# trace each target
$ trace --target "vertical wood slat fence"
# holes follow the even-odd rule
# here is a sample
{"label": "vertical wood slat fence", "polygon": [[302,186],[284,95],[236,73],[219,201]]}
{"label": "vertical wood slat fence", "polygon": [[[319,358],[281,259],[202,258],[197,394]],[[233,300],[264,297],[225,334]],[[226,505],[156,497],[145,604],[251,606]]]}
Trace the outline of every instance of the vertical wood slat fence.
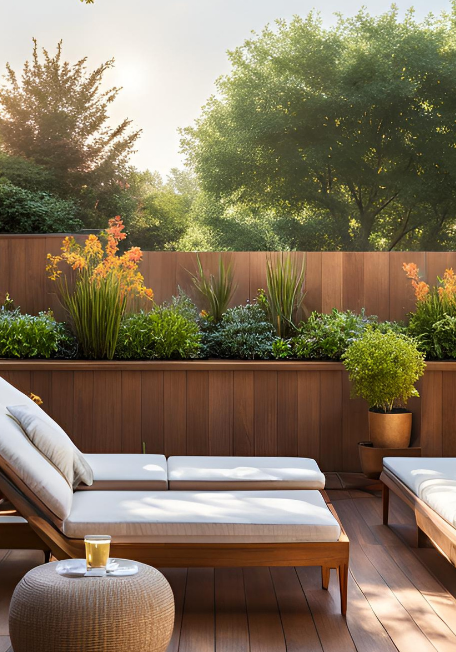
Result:
{"label": "vertical wood slat fence", "polygon": [[[308,252],[306,256],[306,309],[327,312],[334,308],[358,311],[365,307],[367,314],[376,314],[382,320],[402,320],[414,307],[413,290],[402,269],[403,262],[415,262],[419,267],[424,279],[433,284],[448,266],[456,269],[456,252]],[[0,302],[7,291],[23,311],[35,314],[40,310],[53,309],[58,318],[63,318],[63,312],[56,296],[54,284],[45,277],[46,253],[59,253],[63,235],[36,236],[18,236],[0,235]],[[145,252],[141,268],[147,286],[153,288],[157,304],[170,299],[179,286],[196,297],[189,272],[196,271],[196,254],[183,252]],[[232,300],[232,306],[255,298],[258,289],[266,287],[266,260],[268,256],[277,257],[278,253],[254,252],[199,253],[204,269],[216,274],[220,254],[226,263],[232,260],[237,288]],[[291,253],[301,261],[303,252]]]}
{"label": "vertical wood slat fence", "polygon": [[[368,439],[367,404],[361,399],[351,399],[347,374],[340,363],[258,362],[233,363],[222,361],[169,363],[165,362],[25,362],[0,361],[0,375],[22,391],[38,394],[44,402],[43,408],[61,425],[84,452],[101,453],[141,453],[143,441],[147,452],[169,455],[214,455],[299,456],[315,458],[324,471],[359,471],[357,442]],[[409,406],[414,415],[413,442],[419,444],[422,416],[420,399],[412,399]],[[427,438],[423,447],[439,450],[434,421],[426,425]],[[452,451],[451,439],[440,436],[445,448]]]}

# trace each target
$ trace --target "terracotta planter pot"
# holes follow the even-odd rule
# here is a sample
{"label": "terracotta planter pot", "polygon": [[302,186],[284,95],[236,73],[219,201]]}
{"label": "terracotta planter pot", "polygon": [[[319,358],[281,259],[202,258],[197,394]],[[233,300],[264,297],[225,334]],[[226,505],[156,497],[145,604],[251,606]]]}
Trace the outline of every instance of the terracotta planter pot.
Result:
{"label": "terracotta planter pot", "polygon": [[369,410],[369,435],[374,447],[381,448],[405,448],[409,447],[411,435],[412,419],[412,413],[406,410],[398,409],[390,413],[382,413]]}

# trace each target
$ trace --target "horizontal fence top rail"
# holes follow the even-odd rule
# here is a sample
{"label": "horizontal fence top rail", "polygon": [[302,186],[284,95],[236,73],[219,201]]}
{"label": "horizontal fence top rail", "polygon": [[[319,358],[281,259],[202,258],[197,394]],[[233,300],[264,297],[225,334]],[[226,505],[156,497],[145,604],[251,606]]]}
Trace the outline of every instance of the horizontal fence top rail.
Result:
{"label": "horizontal fence top rail", "polygon": [[[221,359],[168,361],[164,360],[150,361],[82,360],[42,360],[32,359],[28,360],[0,359],[0,372],[5,371],[146,371],[287,371],[291,372],[306,371],[344,371],[344,363],[333,361],[294,361],[226,360]],[[444,371],[451,372],[456,372],[456,361],[436,362],[426,362],[426,370],[430,372]]]}

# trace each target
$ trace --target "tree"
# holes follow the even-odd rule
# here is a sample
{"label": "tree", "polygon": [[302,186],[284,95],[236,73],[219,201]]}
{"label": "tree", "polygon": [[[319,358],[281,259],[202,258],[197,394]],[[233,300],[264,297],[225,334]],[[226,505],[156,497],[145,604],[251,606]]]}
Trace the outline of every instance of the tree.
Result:
{"label": "tree", "polygon": [[79,218],[79,210],[76,204],[70,200],[64,200],[45,192],[28,190],[15,186],[9,182],[0,181],[0,232],[9,233],[51,233],[72,232],[80,230],[82,223]]}
{"label": "tree", "polygon": [[151,250],[176,249],[180,240],[189,226],[190,210],[198,192],[194,177],[187,172],[173,168],[165,183],[158,173],[132,171],[129,177],[129,189],[131,196],[136,198],[137,208],[128,227],[128,241],[135,245],[139,245],[144,249]]}
{"label": "tree", "polygon": [[[274,29],[269,27],[230,54],[232,72],[217,81],[217,95],[210,98],[195,126],[184,131],[182,145],[204,191],[225,205],[247,206],[258,211],[273,211],[284,226],[293,226],[303,236],[327,235],[337,248],[358,250],[424,247],[440,248],[453,245],[456,220],[456,165],[455,130],[456,96],[456,43],[454,36],[456,9],[450,14],[416,23],[411,10],[401,23],[395,8],[379,17],[371,17],[363,10],[353,20],[340,17],[336,26],[325,30],[319,17],[314,14],[288,22],[279,21]],[[299,247],[306,248],[300,237]]]}
{"label": "tree", "polygon": [[[131,121],[126,119],[114,127],[109,126],[108,109],[118,95],[119,88],[102,91],[103,76],[114,64],[113,59],[102,64],[92,72],[88,71],[86,57],[72,65],[62,60],[62,41],[58,44],[56,53],[53,57],[44,49],[42,62],[39,56],[37,42],[34,42],[32,61],[25,63],[20,80],[8,63],[5,83],[0,89],[0,149],[9,155],[23,158],[47,169],[55,179],[58,193],[61,197],[77,199],[89,213],[100,212],[99,205],[107,195],[117,192],[122,188],[128,160],[141,131],[130,130]],[[99,219],[105,221],[103,214]]]}

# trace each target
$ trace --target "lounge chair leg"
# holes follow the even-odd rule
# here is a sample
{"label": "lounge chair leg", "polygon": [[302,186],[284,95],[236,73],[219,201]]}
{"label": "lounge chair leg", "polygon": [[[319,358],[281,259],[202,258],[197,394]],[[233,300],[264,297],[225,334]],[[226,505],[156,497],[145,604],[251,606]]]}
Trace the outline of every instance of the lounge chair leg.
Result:
{"label": "lounge chair leg", "polygon": [[321,568],[322,588],[326,590],[327,590],[329,586],[330,576],[330,568],[326,566],[322,566]]}
{"label": "lounge chair leg", "polygon": [[44,551],[44,553],[45,563],[49,563],[51,559],[52,553],[50,550],[46,550],[48,551]]}
{"label": "lounge chair leg", "polygon": [[339,581],[340,589],[341,613],[345,618],[347,610],[348,590],[348,564],[343,563],[338,568]]}
{"label": "lounge chair leg", "polygon": [[383,523],[384,525],[388,525],[389,515],[389,488],[387,485],[383,484],[382,489],[382,495],[383,517]]}

